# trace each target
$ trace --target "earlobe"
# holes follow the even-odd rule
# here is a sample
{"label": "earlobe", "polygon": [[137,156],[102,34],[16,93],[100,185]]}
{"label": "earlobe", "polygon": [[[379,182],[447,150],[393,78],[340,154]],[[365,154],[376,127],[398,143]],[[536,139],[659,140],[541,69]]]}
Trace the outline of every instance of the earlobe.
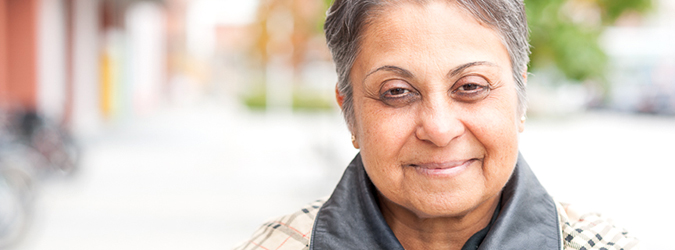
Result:
{"label": "earlobe", "polygon": [[342,109],[344,100],[344,96],[340,94],[338,87],[338,84],[336,84],[335,91],[336,99],[340,108]]}
{"label": "earlobe", "polygon": [[360,149],[360,147],[356,138],[352,133],[351,139],[353,146],[356,149]]}

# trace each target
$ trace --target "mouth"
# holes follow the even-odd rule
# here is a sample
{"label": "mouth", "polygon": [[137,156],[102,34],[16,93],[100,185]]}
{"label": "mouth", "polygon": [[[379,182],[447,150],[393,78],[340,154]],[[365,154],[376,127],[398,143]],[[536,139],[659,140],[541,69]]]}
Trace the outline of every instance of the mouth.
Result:
{"label": "mouth", "polygon": [[421,174],[430,176],[449,177],[457,176],[463,172],[472,164],[476,162],[480,161],[480,159],[474,158],[472,159],[456,161],[451,161],[439,163],[430,163],[414,164],[410,164],[407,166],[414,168],[417,172]]}

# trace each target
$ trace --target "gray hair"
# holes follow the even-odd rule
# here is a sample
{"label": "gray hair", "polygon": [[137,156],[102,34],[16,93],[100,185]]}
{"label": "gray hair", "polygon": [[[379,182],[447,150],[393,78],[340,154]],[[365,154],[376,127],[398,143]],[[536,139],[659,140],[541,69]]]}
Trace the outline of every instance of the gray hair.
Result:
{"label": "gray hair", "polygon": [[[349,78],[353,64],[358,54],[362,30],[376,15],[375,11],[382,9],[388,5],[402,0],[335,0],[328,11],[324,28],[327,44],[332,54],[338,76],[337,90],[344,98],[342,110],[346,122],[352,132],[355,124],[353,102],[353,90]],[[530,47],[528,38],[529,34],[523,0],[456,0],[459,6],[463,8],[478,20],[490,26],[497,31],[508,52],[512,66],[512,74],[515,80],[518,99],[518,115],[524,115],[527,105],[524,75],[526,72],[529,61]],[[422,4],[429,0],[407,0]]]}

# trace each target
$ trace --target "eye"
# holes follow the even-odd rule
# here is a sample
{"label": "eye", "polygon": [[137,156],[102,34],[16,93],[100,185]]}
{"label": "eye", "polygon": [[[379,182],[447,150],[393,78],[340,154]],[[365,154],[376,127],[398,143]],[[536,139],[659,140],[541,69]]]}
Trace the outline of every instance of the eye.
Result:
{"label": "eye", "polygon": [[402,96],[408,93],[409,91],[409,90],[402,88],[393,88],[395,89],[391,89],[385,92],[385,97],[390,98],[400,96]]}
{"label": "eye", "polygon": [[466,85],[462,85],[458,90],[459,91],[473,91],[477,90],[482,87],[483,86],[481,86],[477,84],[464,84]]}
{"label": "eye", "polygon": [[380,100],[384,103],[390,106],[399,107],[404,106],[416,100],[419,96],[415,90],[406,82],[402,80],[389,80],[383,84],[380,93]]}
{"label": "eye", "polygon": [[472,102],[484,99],[489,94],[490,88],[490,84],[485,78],[478,76],[465,76],[455,83],[454,88],[451,93],[452,98],[456,99],[463,102]]}

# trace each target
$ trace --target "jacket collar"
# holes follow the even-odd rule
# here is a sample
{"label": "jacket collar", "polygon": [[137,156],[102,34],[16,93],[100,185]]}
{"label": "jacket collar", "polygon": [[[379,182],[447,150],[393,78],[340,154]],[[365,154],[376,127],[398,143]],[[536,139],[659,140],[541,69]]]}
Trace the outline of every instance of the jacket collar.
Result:
{"label": "jacket collar", "polygon": [[[365,172],[359,153],[349,165],[331,196],[318,212],[313,228],[310,249],[381,249],[404,250],[384,219],[380,211],[376,195],[377,191]],[[501,199],[501,210],[499,216],[478,249],[561,249],[561,245],[557,211],[553,200],[541,185],[521,155],[519,155],[518,162],[512,175],[503,190]]]}

